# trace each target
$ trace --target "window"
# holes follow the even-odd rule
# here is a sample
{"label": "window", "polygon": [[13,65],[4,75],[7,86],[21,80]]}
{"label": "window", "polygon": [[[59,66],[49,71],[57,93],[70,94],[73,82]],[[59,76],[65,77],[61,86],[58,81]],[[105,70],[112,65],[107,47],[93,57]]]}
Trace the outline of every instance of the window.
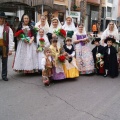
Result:
{"label": "window", "polygon": [[111,7],[107,7],[107,17],[111,17],[112,9]]}
{"label": "window", "polygon": [[113,3],[113,0],[108,0],[108,3]]}

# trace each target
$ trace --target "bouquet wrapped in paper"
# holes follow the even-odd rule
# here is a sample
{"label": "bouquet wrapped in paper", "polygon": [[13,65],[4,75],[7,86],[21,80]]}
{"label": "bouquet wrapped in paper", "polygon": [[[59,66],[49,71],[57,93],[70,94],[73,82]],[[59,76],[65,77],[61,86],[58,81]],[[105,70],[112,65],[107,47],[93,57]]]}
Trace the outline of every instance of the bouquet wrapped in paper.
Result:
{"label": "bouquet wrapped in paper", "polygon": [[59,57],[58,55],[58,60],[60,63],[64,63],[66,59],[65,55],[60,55]]}
{"label": "bouquet wrapped in paper", "polygon": [[43,51],[44,49],[45,42],[44,38],[40,38],[39,41],[39,45],[37,50],[39,51]]}
{"label": "bouquet wrapped in paper", "polygon": [[104,73],[104,66],[103,55],[101,53],[97,53],[99,54],[96,54],[96,68],[99,69],[99,73],[102,74]]}
{"label": "bouquet wrapped in paper", "polygon": [[66,31],[63,29],[59,29],[53,32],[58,36],[60,36],[64,38],[66,37]]}
{"label": "bouquet wrapped in paper", "polygon": [[30,41],[30,37],[27,36],[24,30],[20,30],[15,33],[15,37],[18,37],[22,40],[28,42]]}

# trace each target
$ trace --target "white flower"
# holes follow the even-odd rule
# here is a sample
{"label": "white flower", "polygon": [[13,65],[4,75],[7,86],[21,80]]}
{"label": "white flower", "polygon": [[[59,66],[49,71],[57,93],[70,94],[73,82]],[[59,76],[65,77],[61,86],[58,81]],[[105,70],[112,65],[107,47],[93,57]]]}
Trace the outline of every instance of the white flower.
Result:
{"label": "white flower", "polygon": [[100,65],[103,65],[104,63],[104,61],[102,61],[101,60]]}
{"label": "white flower", "polygon": [[101,56],[101,54],[99,53],[95,55],[97,56],[95,57],[100,58]]}

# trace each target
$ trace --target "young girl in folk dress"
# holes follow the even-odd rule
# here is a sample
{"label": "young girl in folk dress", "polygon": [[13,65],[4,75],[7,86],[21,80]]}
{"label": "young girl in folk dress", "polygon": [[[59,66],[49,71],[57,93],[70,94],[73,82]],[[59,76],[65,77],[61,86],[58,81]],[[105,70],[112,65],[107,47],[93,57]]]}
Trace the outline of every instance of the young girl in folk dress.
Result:
{"label": "young girl in folk dress", "polygon": [[75,46],[76,55],[77,65],[80,71],[80,74],[90,74],[94,72],[94,63],[92,53],[89,46],[88,39],[86,32],[84,29],[84,27],[81,23],[79,26],[78,24],[78,29],[76,33],[74,34],[73,38]]}
{"label": "young girl in folk dress", "polygon": [[60,49],[57,45],[57,38],[53,38],[55,39],[52,39],[52,45],[50,47],[52,53],[52,57],[55,65],[53,68],[53,80],[60,80],[65,79],[65,76],[62,63],[61,64],[58,60],[58,58],[60,54]]}
{"label": "young girl in folk dress", "polygon": [[75,57],[75,53],[74,48],[72,44],[72,39],[68,37],[67,39],[66,37],[66,43],[63,47],[66,53],[67,53],[66,58],[67,56],[67,60],[66,60],[64,65],[62,66],[64,66],[64,70],[66,78],[74,78],[79,77],[79,72],[78,68],[76,64],[76,59],[73,57]]}
{"label": "young girl in folk dress", "polygon": [[50,83],[50,82],[52,75],[53,62],[52,61],[51,52],[50,48],[45,48],[44,51],[44,56],[41,61],[42,74],[42,78],[44,85],[49,85]]}
{"label": "young girl in folk dress", "polygon": [[38,70],[38,62],[36,48],[36,35],[33,28],[30,24],[30,17],[26,14],[25,13],[22,17],[21,22],[20,22],[16,35],[18,32],[19,34],[21,30],[22,31],[22,35],[21,36],[17,36],[18,43],[17,48],[17,49],[14,62],[13,69],[16,71],[23,71],[25,73],[32,73],[36,71],[34,70]]}
{"label": "young girl in folk dress", "polygon": [[44,50],[45,46],[46,48],[50,46],[49,40],[48,39],[46,35],[47,34],[45,34],[43,29],[41,29],[38,31],[37,38],[37,48],[38,58],[39,70],[43,69],[41,67],[41,61],[44,56]]}

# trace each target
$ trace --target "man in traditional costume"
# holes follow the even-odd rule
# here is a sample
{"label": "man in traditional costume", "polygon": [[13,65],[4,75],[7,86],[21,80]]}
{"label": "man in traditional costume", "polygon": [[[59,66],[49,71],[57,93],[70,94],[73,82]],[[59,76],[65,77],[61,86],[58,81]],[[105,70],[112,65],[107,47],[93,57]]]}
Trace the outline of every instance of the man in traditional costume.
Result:
{"label": "man in traditional costume", "polygon": [[4,81],[8,81],[7,74],[7,67],[8,55],[12,55],[12,51],[14,43],[13,45],[13,33],[12,29],[8,26],[5,25],[5,19],[6,17],[4,12],[0,12],[0,54],[2,58],[2,78]]}

